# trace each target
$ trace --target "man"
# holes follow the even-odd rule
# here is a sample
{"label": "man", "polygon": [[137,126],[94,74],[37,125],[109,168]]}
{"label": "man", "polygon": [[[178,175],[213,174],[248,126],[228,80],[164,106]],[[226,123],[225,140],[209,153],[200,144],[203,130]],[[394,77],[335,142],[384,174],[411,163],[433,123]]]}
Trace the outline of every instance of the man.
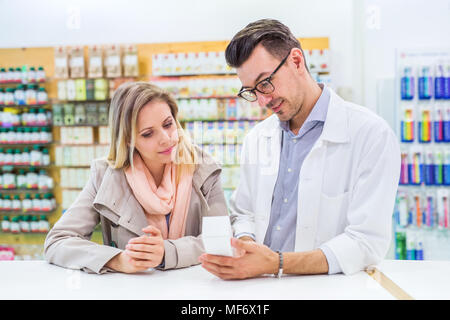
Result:
{"label": "man", "polygon": [[352,274],[382,260],[388,251],[391,235],[391,220],[400,171],[400,151],[396,136],[385,121],[368,109],[343,100],[329,88],[315,82],[309,73],[301,46],[287,27],[278,21],[265,19],[251,23],[236,34],[226,49],[227,64],[236,68],[242,87],[238,96],[250,101],[257,101],[260,106],[269,108],[275,113],[257,125],[245,138],[241,157],[240,182],[230,201],[231,219],[236,238],[232,238],[232,246],[237,249],[238,256],[228,257],[203,254],[199,259],[205,269],[223,279],[240,279],[254,277],[264,274],[333,274],[337,273]]}

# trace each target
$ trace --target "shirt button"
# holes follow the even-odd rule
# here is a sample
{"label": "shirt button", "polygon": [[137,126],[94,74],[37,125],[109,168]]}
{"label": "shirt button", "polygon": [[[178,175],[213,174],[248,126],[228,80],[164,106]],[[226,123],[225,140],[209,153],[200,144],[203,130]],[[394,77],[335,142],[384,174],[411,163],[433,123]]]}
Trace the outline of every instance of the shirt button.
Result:
{"label": "shirt button", "polygon": [[291,172],[293,170],[290,168],[288,168],[288,172]]}
{"label": "shirt button", "polygon": [[288,201],[287,197],[286,199],[285,197],[284,202],[287,203]]}
{"label": "shirt button", "polygon": [[276,226],[276,230],[279,231],[281,230],[281,227],[280,226]]}
{"label": "shirt button", "polygon": [[293,139],[293,142],[296,143],[297,141],[297,139]]}

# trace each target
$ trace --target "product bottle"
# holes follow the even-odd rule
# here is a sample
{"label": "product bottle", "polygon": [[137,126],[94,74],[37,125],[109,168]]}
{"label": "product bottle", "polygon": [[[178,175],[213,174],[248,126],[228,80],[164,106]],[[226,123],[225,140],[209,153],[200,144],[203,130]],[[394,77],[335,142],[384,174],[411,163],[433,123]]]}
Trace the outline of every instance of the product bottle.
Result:
{"label": "product bottle", "polygon": [[23,128],[17,128],[16,133],[16,143],[21,144],[25,143],[24,142],[23,137],[24,137]]}
{"label": "product bottle", "polygon": [[26,104],[25,95],[24,85],[21,84],[17,86],[15,91],[14,92],[14,96],[15,104],[18,105],[24,105]]}
{"label": "product bottle", "polygon": [[45,215],[41,215],[40,218],[40,232],[41,232],[45,233],[49,231],[49,223]]}
{"label": "product bottle", "polygon": [[14,195],[12,202],[12,210],[15,211],[20,211],[21,209],[21,202],[20,197],[17,193],[16,195]]}
{"label": "product bottle", "polygon": [[29,171],[26,176],[27,178],[27,188],[30,189],[37,189],[38,187],[38,176],[34,167],[30,167]]}
{"label": "product bottle", "polygon": [[25,171],[24,169],[20,169],[18,174],[17,177],[17,188],[20,189],[26,189],[27,187],[27,182],[26,178]]}
{"label": "product bottle", "polygon": [[16,216],[11,219],[10,227],[10,231],[15,234],[18,234],[20,231],[19,216]]}
{"label": "product bottle", "polygon": [[41,83],[46,81],[46,76],[44,68],[41,66],[40,65],[37,72],[37,76],[36,78],[37,82],[40,82]]}
{"label": "product bottle", "polygon": [[[39,143],[40,141],[39,142],[40,136],[39,131],[37,127],[33,127],[35,128],[32,128],[31,139],[30,143]],[[39,146],[34,146],[37,147]]]}
{"label": "product bottle", "polygon": [[10,195],[5,195],[3,199],[3,210],[7,211],[11,211],[12,209],[12,203],[10,197]]}
{"label": "product bottle", "polygon": [[22,161],[23,165],[30,165],[31,159],[31,157],[29,149],[26,147],[25,147],[22,152]]}
{"label": "product bottle", "polygon": [[39,87],[38,91],[37,92],[37,104],[43,105],[48,103],[48,96],[47,92],[46,92],[44,87]]}
{"label": "product bottle", "polygon": [[13,149],[7,149],[6,152],[4,160],[4,164],[7,165],[13,165],[14,158],[13,155]]}
{"label": "product bottle", "polygon": [[[33,148],[32,152],[31,150],[30,163],[32,165],[41,165],[42,161],[42,154],[38,145],[34,145]],[[35,129],[37,129],[36,127]]]}
{"label": "product bottle", "polygon": [[0,148],[0,165],[4,165],[5,163],[5,156],[3,148]]}
{"label": "product bottle", "polygon": [[36,81],[36,71],[35,67],[30,67],[29,71],[28,72],[28,82],[31,83],[35,83]]}
{"label": "product bottle", "polygon": [[12,231],[10,229],[10,225],[11,223],[8,216],[4,216],[2,222],[2,232],[8,232]]}
{"label": "product bottle", "polygon": [[20,165],[24,164],[22,162],[21,150],[20,149],[16,149],[14,150],[13,161],[14,165]]}
{"label": "product bottle", "polygon": [[36,216],[32,216],[31,222],[30,225],[31,231],[32,233],[36,233],[40,231],[40,224],[38,220],[38,217]]}
{"label": "product bottle", "polygon": [[38,114],[36,116],[36,124],[39,125],[44,126],[42,125],[47,125],[47,116],[44,109],[40,108],[38,111]]}
{"label": "product bottle", "polygon": [[42,165],[47,166],[51,165],[50,164],[50,159],[49,150],[44,148],[42,152]]}
{"label": "product bottle", "polygon": [[47,212],[52,210],[52,206],[51,201],[49,195],[50,194],[45,194],[41,202],[41,207],[42,211],[46,211]]}
{"label": "product bottle", "polygon": [[34,199],[32,199],[32,203],[33,211],[42,211],[42,207],[40,195],[39,194],[35,194]]}
{"label": "product bottle", "polygon": [[15,104],[14,95],[14,88],[6,88],[6,89],[4,97],[4,104],[7,105],[13,105]]}
{"label": "product bottle", "polygon": [[0,105],[4,105],[5,104],[4,99],[5,99],[4,94],[5,96],[5,92],[4,88],[0,88]]}
{"label": "product bottle", "polygon": [[412,74],[412,68],[410,67],[405,67],[403,70],[403,75],[401,79],[401,99],[404,100],[412,100],[414,97],[414,78]]}
{"label": "product bottle", "polygon": [[31,196],[30,194],[26,194],[24,199],[22,201],[22,208],[24,212],[32,211],[32,201]]}
{"label": "product bottle", "polygon": [[30,84],[28,86],[27,84],[26,95],[26,104],[29,105],[36,105],[37,103],[37,92],[34,85]]}
{"label": "product bottle", "polygon": [[45,170],[40,170],[38,178],[38,189],[42,190],[46,190],[49,189],[49,178],[47,175]]}

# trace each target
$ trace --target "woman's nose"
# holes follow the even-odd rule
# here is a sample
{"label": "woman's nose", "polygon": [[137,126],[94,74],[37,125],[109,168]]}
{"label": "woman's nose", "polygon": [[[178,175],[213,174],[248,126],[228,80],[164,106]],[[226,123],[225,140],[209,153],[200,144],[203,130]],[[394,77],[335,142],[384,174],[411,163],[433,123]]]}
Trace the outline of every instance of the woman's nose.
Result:
{"label": "woman's nose", "polygon": [[165,130],[163,130],[161,136],[159,137],[161,137],[160,141],[160,145],[165,145],[169,143],[170,139],[169,133]]}

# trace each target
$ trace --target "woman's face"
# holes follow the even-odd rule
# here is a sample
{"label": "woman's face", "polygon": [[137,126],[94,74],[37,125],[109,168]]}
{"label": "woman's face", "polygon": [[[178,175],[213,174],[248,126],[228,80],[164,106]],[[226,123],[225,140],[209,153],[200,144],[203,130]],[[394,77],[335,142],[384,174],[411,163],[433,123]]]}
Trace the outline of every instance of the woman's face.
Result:
{"label": "woman's face", "polygon": [[148,103],[138,112],[137,123],[136,148],[143,159],[150,162],[163,164],[172,162],[174,160],[179,138],[176,124],[171,112],[169,106],[165,101],[156,100]]}

